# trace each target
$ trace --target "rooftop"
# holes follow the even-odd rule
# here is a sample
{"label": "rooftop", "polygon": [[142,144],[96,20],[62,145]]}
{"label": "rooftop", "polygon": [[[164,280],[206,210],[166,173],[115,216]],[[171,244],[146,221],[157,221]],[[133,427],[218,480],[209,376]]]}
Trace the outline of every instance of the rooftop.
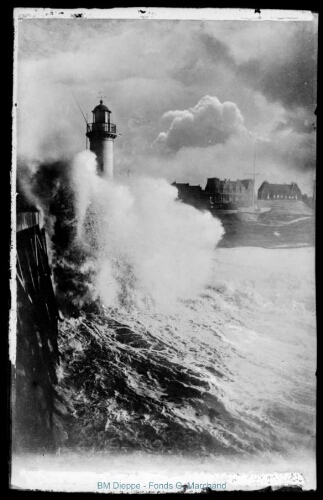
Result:
{"label": "rooftop", "polygon": [[96,106],[92,112],[93,113],[95,113],[97,111],[106,111],[110,113],[111,113],[111,112],[108,107],[103,104],[103,100],[100,100],[100,104]]}

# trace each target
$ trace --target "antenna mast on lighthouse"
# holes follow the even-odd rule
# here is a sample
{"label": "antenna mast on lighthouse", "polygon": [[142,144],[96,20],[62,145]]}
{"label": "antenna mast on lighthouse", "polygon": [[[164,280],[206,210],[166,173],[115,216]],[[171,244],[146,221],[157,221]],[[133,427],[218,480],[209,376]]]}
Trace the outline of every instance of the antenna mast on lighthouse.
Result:
{"label": "antenna mast on lighthouse", "polygon": [[[75,95],[72,89],[71,90],[71,91],[76,102],[85,121],[88,127],[88,122],[87,117],[88,119],[87,115],[86,118],[82,110],[80,105],[77,100]],[[86,149],[88,149],[88,142],[86,137]]]}

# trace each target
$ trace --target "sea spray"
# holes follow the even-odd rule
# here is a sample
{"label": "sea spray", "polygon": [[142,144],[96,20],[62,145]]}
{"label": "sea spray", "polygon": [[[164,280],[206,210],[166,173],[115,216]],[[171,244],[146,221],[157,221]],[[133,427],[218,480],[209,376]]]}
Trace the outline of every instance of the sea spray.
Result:
{"label": "sea spray", "polygon": [[221,223],[207,212],[202,212],[176,201],[178,191],[162,179],[155,179],[144,177],[131,178],[127,185],[115,180],[103,179],[96,174],[94,154],[89,151],[81,152],[75,159],[72,168],[72,183],[75,193],[77,224],[77,239],[92,249],[92,258],[95,257],[97,269],[94,288],[97,294],[107,306],[117,305],[118,298],[123,297],[125,293],[130,294],[138,305],[148,293],[156,307],[170,308],[178,298],[186,299],[194,297],[200,292],[207,281],[215,247],[223,234]]}
{"label": "sea spray", "polygon": [[53,269],[59,305],[66,318],[59,325],[59,345],[61,356],[57,392],[61,397],[55,422],[63,446],[73,450],[114,451],[144,450],[150,453],[182,453],[190,456],[237,454],[246,458],[257,456],[262,460],[265,454],[309,456],[313,461],[315,412],[315,387],[313,383],[315,359],[315,329],[312,255],[299,248],[291,251],[255,249],[215,249],[222,230],[219,222],[204,213],[175,201],[177,191],[162,180],[129,178],[127,183],[100,179],[93,170],[93,153],[86,152],[62,168],[41,165],[33,182],[49,211],[56,219],[53,238],[56,254]]}

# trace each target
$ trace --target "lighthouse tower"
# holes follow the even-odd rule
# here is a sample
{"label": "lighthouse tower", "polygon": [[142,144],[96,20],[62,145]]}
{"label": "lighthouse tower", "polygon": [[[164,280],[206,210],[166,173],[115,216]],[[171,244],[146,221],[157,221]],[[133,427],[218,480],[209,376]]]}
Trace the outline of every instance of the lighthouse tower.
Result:
{"label": "lighthouse tower", "polygon": [[86,135],[90,141],[90,150],[96,154],[98,166],[98,174],[107,178],[113,178],[113,144],[114,140],[117,136],[116,129],[116,125],[111,123],[110,119],[111,111],[104,105],[102,100],[100,100],[100,104],[96,106],[92,112],[93,114],[93,123],[87,125],[87,131]]}

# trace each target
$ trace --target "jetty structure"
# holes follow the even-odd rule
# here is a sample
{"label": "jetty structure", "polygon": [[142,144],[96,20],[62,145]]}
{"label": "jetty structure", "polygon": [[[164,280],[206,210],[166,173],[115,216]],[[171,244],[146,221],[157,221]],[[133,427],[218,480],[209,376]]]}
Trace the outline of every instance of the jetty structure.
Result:
{"label": "jetty structure", "polygon": [[93,123],[87,123],[87,128],[86,135],[89,139],[90,143],[90,150],[94,152],[97,156],[98,172],[102,177],[113,179],[113,149],[114,141],[117,135],[116,125],[112,123],[110,118],[111,112],[101,99],[100,104],[95,107],[92,112],[93,116]]}
{"label": "jetty structure", "polygon": [[34,451],[55,448],[54,425],[53,420],[55,409],[55,386],[57,382],[56,368],[59,362],[59,354],[57,341],[58,335],[58,319],[59,315],[52,283],[44,228],[41,228],[39,211],[18,188],[16,210],[16,247],[17,251],[16,272],[17,291],[16,296],[16,324],[12,334],[16,334],[16,343],[15,362],[11,368],[11,434],[13,451]]}

